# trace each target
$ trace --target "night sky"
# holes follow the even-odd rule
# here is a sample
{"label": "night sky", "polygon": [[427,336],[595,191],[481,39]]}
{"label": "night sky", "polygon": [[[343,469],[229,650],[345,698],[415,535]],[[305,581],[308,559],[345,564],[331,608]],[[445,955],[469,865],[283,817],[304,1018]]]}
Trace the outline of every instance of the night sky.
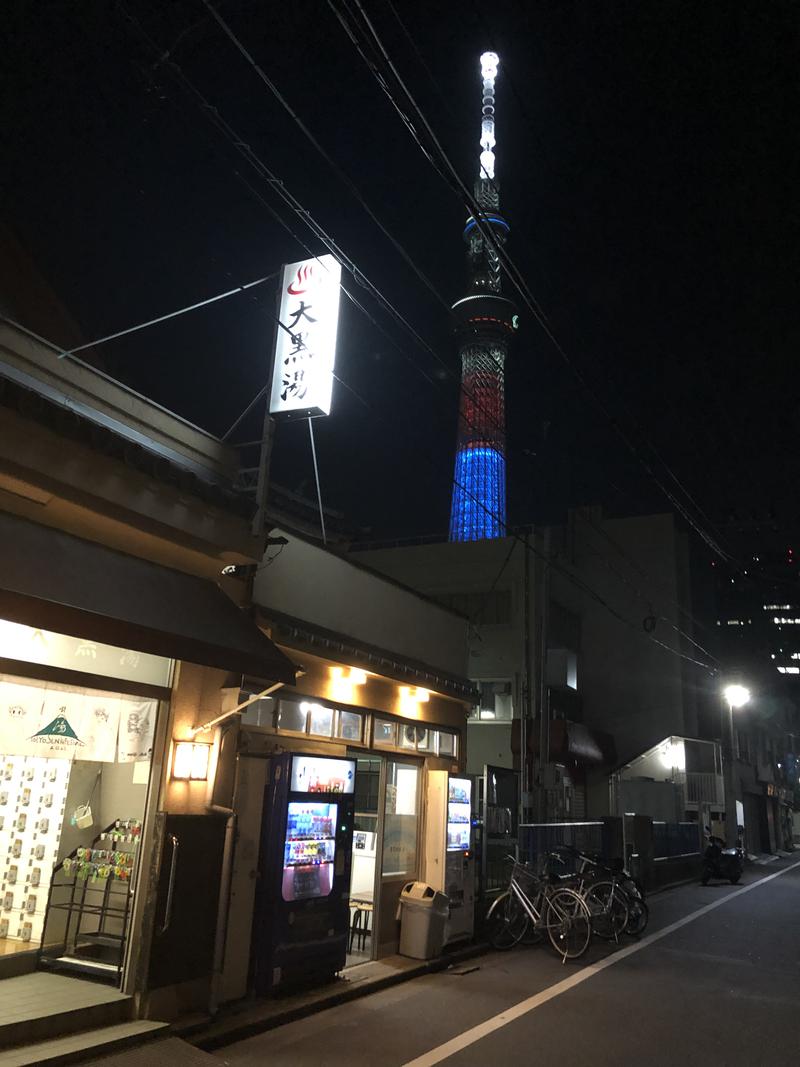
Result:
{"label": "night sky", "polygon": [[[510,520],[559,520],[568,505],[600,501],[616,515],[670,507],[658,487],[610,426],[615,420],[661,480],[677,491],[666,465],[712,521],[772,510],[789,523],[797,518],[795,473],[800,413],[794,370],[800,343],[798,279],[798,25],[796,4],[786,2],[542,2],[438,5],[367,0],[366,8],[393,59],[467,183],[476,177],[480,107],[479,52],[491,47],[499,53],[497,170],[504,213],[512,224],[509,248],[588,391],[526,313],[508,367]],[[382,334],[348,302],[343,303],[337,372],[357,396],[337,384],[332,417],[316,423],[324,502],[379,538],[446,533],[456,433],[458,361],[446,311],[411,271],[211,18],[201,0],[19,4],[9,5],[4,50],[11,82],[0,115],[6,142],[2,171],[3,215],[90,340],[272,272],[307,254],[254,195],[253,188],[317,254],[325,251],[208,121],[169,66],[174,62],[441,356],[440,364],[390,321],[351,278],[346,283],[390,335]],[[464,294],[463,206],[424,158],[326,4],[227,0],[216,8],[448,304]],[[275,290],[264,287],[96,350],[108,372],[196,424],[221,435],[266,380]],[[314,493],[307,426],[279,427],[272,476],[288,488]],[[233,438],[251,441],[261,425],[254,415]]]}

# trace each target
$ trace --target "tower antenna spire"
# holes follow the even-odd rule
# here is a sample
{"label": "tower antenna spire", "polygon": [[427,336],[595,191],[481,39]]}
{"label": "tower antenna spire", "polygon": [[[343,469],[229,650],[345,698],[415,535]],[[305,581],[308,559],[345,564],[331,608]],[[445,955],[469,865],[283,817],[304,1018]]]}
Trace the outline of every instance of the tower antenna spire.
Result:
{"label": "tower antenna spire", "polygon": [[481,148],[480,158],[479,179],[492,181],[495,175],[494,168],[495,163],[494,148],[496,143],[495,128],[495,80],[497,76],[499,64],[499,56],[493,52],[484,52],[480,58],[482,79],[483,83],[482,94],[482,111],[480,144]]}

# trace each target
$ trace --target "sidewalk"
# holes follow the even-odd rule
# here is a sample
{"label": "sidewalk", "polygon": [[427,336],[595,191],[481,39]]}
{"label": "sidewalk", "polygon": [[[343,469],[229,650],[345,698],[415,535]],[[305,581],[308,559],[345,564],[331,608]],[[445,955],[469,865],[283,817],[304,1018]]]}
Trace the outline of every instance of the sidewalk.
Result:
{"label": "sidewalk", "polygon": [[250,1000],[222,1007],[216,1016],[177,1022],[171,1026],[170,1032],[206,1052],[255,1035],[423,975],[443,971],[460,965],[489,950],[485,944],[470,944],[428,961],[417,960],[397,955],[350,968],[329,984],[303,993],[260,1000]]}

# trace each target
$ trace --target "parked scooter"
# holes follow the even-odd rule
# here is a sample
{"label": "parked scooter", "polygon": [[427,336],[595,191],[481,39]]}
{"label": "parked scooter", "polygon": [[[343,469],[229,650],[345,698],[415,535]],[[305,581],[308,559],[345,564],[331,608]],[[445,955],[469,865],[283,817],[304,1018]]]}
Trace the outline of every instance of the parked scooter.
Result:
{"label": "parked scooter", "polygon": [[732,884],[738,884],[744,869],[744,856],[741,847],[726,848],[721,840],[706,831],[706,835],[708,842],[704,855],[701,881],[703,885],[707,885],[712,878],[720,880],[728,880]]}

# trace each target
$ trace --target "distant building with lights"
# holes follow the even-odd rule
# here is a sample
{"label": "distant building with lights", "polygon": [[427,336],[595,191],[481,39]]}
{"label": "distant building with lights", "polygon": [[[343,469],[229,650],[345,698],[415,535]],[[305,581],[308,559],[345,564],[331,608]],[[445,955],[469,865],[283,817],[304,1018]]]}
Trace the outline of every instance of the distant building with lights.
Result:
{"label": "distant building with lights", "polygon": [[499,211],[499,192],[494,165],[495,127],[494,120],[495,82],[499,60],[494,52],[481,55],[482,92],[481,147],[479,174],[473,191],[479,214],[468,217],[463,235],[468,247],[469,288],[467,294],[453,304],[461,365],[461,386],[458,433],[449,534],[449,541],[464,542],[505,536],[506,521],[506,471],[504,375],[508,346],[517,324],[517,312],[513,302],[501,295],[501,276],[498,248],[504,244],[510,227]]}

